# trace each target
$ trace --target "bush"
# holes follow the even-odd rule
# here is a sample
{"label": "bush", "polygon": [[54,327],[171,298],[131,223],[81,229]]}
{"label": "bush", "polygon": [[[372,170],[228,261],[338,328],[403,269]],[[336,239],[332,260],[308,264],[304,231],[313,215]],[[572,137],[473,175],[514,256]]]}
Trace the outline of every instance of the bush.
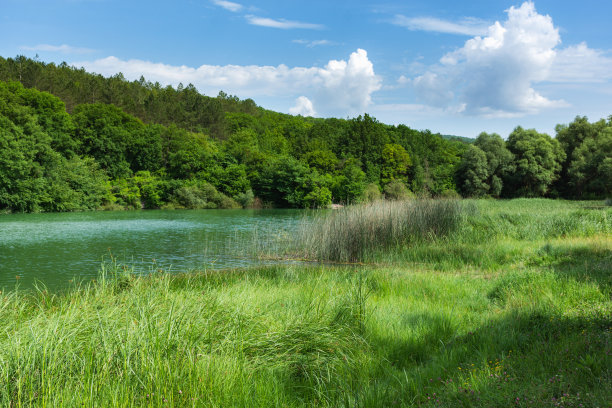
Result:
{"label": "bush", "polygon": [[459,199],[462,197],[461,196],[457,191],[449,189],[446,189],[440,194],[440,198],[451,199]]}
{"label": "bush", "polygon": [[305,207],[310,208],[327,208],[331,206],[332,200],[332,195],[329,189],[323,187],[315,186],[313,190],[306,195],[303,200]]}
{"label": "bush", "polygon": [[217,191],[211,184],[205,182],[201,182],[179,187],[174,192],[172,201],[178,205],[176,206],[191,209],[214,209],[219,208],[223,209],[232,208],[239,208],[240,206],[235,200]]}
{"label": "bush", "polygon": [[392,200],[406,200],[415,198],[415,195],[408,189],[404,183],[399,180],[393,180],[384,187],[385,198]]}
{"label": "bush", "polygon": [[382,196],[379,188],[377,184],[373,183],[369,183],[366,187],[364,191],[362,201],[367,202],[374,202],[381,199]]}
{"label": "bush", "polygon": [[234,197],[237,202],[244,208],[253,208],[254,206],[255,199],[253,191],[250,189],[245,192],[241,193]]}
{"label": "bush", "polygon": [[458,200],[414,200],[412,201],[377,201],[373,203],[346,207],[321,216],[310,222],[305,221],[297,237],[299,244],[298,250],[303,257],[316,260],[360,262],[369,252],[405,245],[415,241],[433,239],[444,236],[456,229],[460,222],[462,208]]}

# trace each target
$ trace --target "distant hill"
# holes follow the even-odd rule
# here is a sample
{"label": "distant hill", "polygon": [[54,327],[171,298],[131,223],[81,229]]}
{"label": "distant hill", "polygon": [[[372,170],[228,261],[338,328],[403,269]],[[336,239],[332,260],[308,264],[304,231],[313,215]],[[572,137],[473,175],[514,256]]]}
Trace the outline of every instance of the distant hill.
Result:
{"label": "distant hill", "polygon": [[447,140],[456,141],[460,141],[465,143],[472,144],[475,140],[476,139],[462,136],[452,135],[448,135],[440,134],[441,137]]}

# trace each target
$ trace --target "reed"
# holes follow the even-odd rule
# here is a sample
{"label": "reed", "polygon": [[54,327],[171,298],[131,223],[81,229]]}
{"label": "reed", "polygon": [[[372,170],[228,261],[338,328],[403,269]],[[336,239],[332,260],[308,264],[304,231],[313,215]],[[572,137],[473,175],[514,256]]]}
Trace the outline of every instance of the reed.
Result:
{"label": "reed", "polygon": [[372,203],[347,207],[318,216],[303,223],[297,235],[297,250],[304,258],[323,261],[350,262],[362,261],[368,253],[400,247],[419,241],[428,241],[448,235],[460,225],[462,207],[458,200],[410,200],[408,201],[376,201]]}

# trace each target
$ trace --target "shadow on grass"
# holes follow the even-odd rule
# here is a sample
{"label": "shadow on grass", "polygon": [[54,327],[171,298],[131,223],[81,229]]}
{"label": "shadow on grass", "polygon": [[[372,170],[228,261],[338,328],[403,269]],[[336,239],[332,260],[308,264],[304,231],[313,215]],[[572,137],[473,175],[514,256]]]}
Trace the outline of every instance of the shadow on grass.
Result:
{"label": "shadow on grass", "polygon": [[574,246],[564,245],[553,245],[547,244],[541,248],[535,256],[530,260],[529,264],[533,266],[547,267],[560,277],[569,277],[581,282],[596,282],[603,292],[612,293],[612,250],[603,246],[583,245]]}
{"label": "shadow on grass", "polygon": [[512,314],[484,324],[475,330],[453,338],[447,328],[452,327],[451,322],[444,322],[435,316],[417,316],[419,323],[431,324],[427,332],[413,342],[402,340],[394,341],[389,338],[371,338],[372,346],[382,352],[391,367],[381,373],[399,369],[413,382],[412,389],[417,395],[405,395],[406,389],[399,387],[387,395],[389,405],[403,400],[405,405],[428,406],[485,406],[489,407],[528,406],[606,406],[612,396],[612,315],[598,314],[582,318],[567,318],[550,316],[543,313],[536,312],[527,314]]}

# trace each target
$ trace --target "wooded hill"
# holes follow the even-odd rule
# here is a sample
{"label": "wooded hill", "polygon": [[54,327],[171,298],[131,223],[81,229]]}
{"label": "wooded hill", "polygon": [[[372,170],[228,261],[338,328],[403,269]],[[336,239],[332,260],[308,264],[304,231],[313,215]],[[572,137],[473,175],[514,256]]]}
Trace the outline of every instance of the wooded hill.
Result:
{"label": "wooded hill", "polygon": [[612,192],[612,117],[592,123],[580,116],[568,125],[558,125],[556,138],[518,127],[505,140],[495,134],[482,134],[472,143],[402,126],[384,125],[367,114],[353,119],[318,119],[287,115],[263,109],[250,99],[244,100],[221,93],[215,97],[203,96],[191,85],[172,88],[144,80],[128,82],[121,74],[108,78],[63,64],[45,63],[23,57],[0,59],[0,211],[70,211],[103,208],[229,208],[242,206],[323,207],[333,202],[352,203],[384,195],[388,198],[405,198],[411,195],[516,197],[523,196],[559,196],[571,198],[602,198]]}

